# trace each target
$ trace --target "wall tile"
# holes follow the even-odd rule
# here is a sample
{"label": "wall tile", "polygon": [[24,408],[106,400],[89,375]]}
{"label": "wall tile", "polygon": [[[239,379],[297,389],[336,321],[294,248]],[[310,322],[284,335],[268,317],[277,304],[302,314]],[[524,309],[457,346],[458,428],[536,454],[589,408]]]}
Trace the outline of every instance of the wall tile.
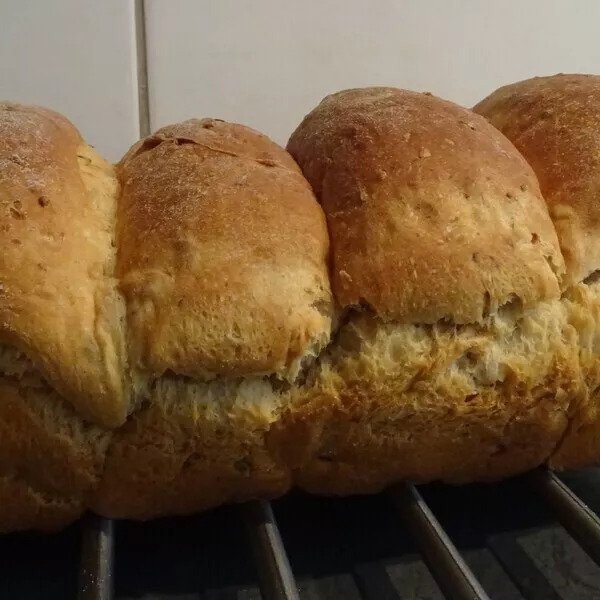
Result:
{"label": "wall tile", "polygon": [[536,75],[568,71],[600,71],[600,45],[598,38],[600,3],[596,0],[506,0],[492,3],[479,0],[324,0],[305,2],[294,0],[146,0],[151,119],[153,128],[192,116],[215,116],[252,125],[283,143],[304,115],[326,94],[347,87],[384,84],[431,92],[470,106],[502,84]]}
{"label": "wall tile", "polygon": [[0,10],[0,99],[39,104],[57,110],[74,122],[87,140],[109,159],[117,160],[139,136],[134,16],[134,0],[52,0],[20,0],[2,3]]}

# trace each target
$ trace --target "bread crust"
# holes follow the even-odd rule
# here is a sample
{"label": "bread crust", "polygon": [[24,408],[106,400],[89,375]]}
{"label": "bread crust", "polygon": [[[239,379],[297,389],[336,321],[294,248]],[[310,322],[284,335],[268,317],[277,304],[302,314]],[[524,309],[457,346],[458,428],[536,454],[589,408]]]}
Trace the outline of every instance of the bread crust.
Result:
{"label": "bread crust", "polygon": [[600,75],[561,74],[548,77],[537,77],[502,87],[476,105],[473,110],[485,117],[512,141],[532,166],[537,176],[557,232],[568,271],[564,286],[577,284],[600,267],[600,204],[598,200],[600,184]]}
{"label": "bread crust", "polygon": [[411,323],[433,323],[445,318],[456,324],[482,322],[514,297],[518,297],[526,309],[558,294],[558,279],[565,270],[557,239],[533,171],[505,137],[480,117],[463,108],[430,95],[389,88],[349,89],[327,97],[306,117],[289,139],[288,150],[301,166],[326,213],[332,244],[332,289],[341,307],[368,305],[383,319]]}
{"label": "bread crust", "polygon": [[61,530],[79,517],[84,512],[84,506],[80,498],[48,495],[34,489],[23,480],[0,474],[0,504],[3,512],[0,518],[0,534],[26,530],[32,530],[44,532],[53,532]]}
{"label": "bread crust", "polygon": [[119,207],[118,250],[118,273],[128,306],[130,356],[133,364],[161,377],[166,371],[207,380],[215,375],[233,377],[262,374],[294,378],[305,354],[315,354],[328,342],[331,323],[331,298],[326,267],[328,240],[324,216],[303,176],[289,155],[268,138],[248,128],[205,118],[167,127],[133,147],[120,163],[119,174],[123,189]]}
{"label": "bread crust", "polygon": [[75,128],[59,114],[42,108],[3,103],[0,108],[0,344],[12,346],[32,360],[43,375],[83,417],[112,428],[124,422],[129,406],[125,383],[122,312],[123,308],[112,270],[114,261],[113,234],[115,206],[118,187],[112,167],[83,142]]}

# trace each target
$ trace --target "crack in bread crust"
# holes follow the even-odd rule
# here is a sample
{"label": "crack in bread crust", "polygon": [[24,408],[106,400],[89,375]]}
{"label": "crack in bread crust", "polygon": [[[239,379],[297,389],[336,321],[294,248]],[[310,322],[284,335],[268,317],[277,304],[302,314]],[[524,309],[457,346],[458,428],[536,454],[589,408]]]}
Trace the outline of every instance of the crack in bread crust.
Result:
{"label": "crack in bread crust", "polygon": [[263,378],[246,378],[239,383],[221,380],[208,383],[195,383],[180,377],[162,377],[155,382],[149,399],[127,424],[116,432],[108,453],[102,484],[93,499],[93,507],[104,514],[116,517],[132,517],[145,519],[164,514],[186,514],[227,502],[241,501],[255,497],[274,497],[285,493],[291,485],[289,469],[267,448],[266,437],[285,400],[285,394],[274,391],[270,381]]}
{"label": "crack in bread crust", "polygon": [[456,483],[482,479],[499,479],[541,465],[550,455],[565,430],[571,405],[577,402],[581,394],[577,348],[577,332],[568,322],[566,305],[554,299],[518,316],[506,315],[491,318],[487,326],[454,326],[443,323],[430,326],[383,323],[367,313],[351,317],[321,360],[314,384],[293,391],[291,400],[270,435],[275,438],[287,464],[294,468],[293,481],[307,490],[322,493],[371,492],[400,479],[426,481],[439,479]]}

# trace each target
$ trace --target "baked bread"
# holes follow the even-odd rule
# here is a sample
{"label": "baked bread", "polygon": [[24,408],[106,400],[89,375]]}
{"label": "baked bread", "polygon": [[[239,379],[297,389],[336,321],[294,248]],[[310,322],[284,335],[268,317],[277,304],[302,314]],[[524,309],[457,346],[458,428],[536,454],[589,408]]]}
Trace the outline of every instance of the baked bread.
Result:
{"label": "baked bread", "polygon": [[[66,119],[46,109],[1,103],[0,109],[0,531],[59,528],[90,508],[109,517],[145,518],[194,512],[226,502],[281,495],[294,485],[319,494],[372,493],[397,480],[465,482],[496,479],[526,471],[549,460],[560,466],[589,464],[600,456],[598,407],[600,291],[596,270],[595,170],[581,157],[598,155],[593,132],[597,77],[547,81],[547,89],[501,93],[477,107],[511,138],[473,112],[430,95],[389,88],[351,89],[328,97],[304,119],[289,141],[287,152],[254,130],[214,119],[191,120],[162,129],[134,145],[115,168],[101,159]],[[528,146],[528,127],[535,127],[538,104],[552,91],[556,122]],[[548,147],[561,157],[559,178],[548,162]]]}
{"label": "baked bread", "polygon": [[494,479],[526,471],[544,462],[558,444],[567,427],[569,411],[581,392],[575,332],[559,296],[565,270],[555,231],[531,167],[508,140],[482,118],[465,109],[432,96],[390,88],[369,88],[344,91],[325,98],[303,121],[291,137],[287,147],[310,182],[326,214],[330,234],[332,291],[344,316],[333,342],[322,356],[312,380],[295,392],[295,398],[275,427],[287,461],[294,469],[294,481],[305,489],[320,493],[373,492],[396,480],[443,480],[453,482]]}
{"label": "baked bread", "polygon": [[264,136],[248,128],[206,118],[166,127],[134,146],[117,167],[122,189],[118,212],[117,241],[117,273],[127,305],[129,359],[140,408],[113,436],[102,481],[92,502],[95,509],[110,516],[147,518],[163,514],[188,513],[229,501],[253,497],[279,495],[290,487],[290,470],[267,446],[267,435],[282,406],[289,389],[329,341],[332,317],[332,302],[327,272],[328,237],[324,216],[298,166],[286,152]]}
{"label": "baked bread", "polygon": [[4,103],[0,105],[0,507],[0,532],[20,528],[55,528],[77,517],[83,509],[87,496],[98,480],[108,439],[105,428],[123,424],[129,408],[123,338],[124,306],[115,286],[113,236],[118,185],[112,166],[99,157],[92,148],[85,144],[74,127],[58,114],[44,109]]}
{"label": "baked bread", "polygon": [[500,88],[473,108],[487,118],[514,143],[535,170],[557,232],[567,267],[567,275],[564,281],[563,301],[578,332],[580,351],[580,362],[586,385],[586,396],[573,419],[568,434],[549,462],[556,468],[596,465],[600,460],[600,283],[598,275],[600,271],[600,77],[591,75],[562,75],[534,78]]}

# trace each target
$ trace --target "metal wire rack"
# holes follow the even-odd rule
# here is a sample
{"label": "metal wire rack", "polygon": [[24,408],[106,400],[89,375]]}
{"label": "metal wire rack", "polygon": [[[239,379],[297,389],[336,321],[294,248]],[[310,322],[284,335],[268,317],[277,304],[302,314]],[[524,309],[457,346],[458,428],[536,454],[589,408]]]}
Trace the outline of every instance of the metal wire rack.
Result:
{"label": "metal wire rack", "polygon": [[[438,489],[420,488],[411,484],[398,484],[377,500],[377,510],[373,510],[375,500],[335,499],[324,505],[315,504],[313,513],[295,516],[296,506],[259,501],[226,508],[214,530],[188,531],[184,540],[187,520],[165,521],[149,535],[147,525],[119,523],[88,514],[78,526],[78,573],[71,595],[47,595],[82,600],[109,600],[139,598],[158,600],[226,599],[271,600],[362,598],[377,600],[412,598],[464,600],[525,598],[581,600],[600,598],[600,532],[600,519],[569,485],[551,471],[542,468],[510,483],[490,485],[478,490],[454,488],[452,503]],[[570,557],[561,556],[553,564],[564,585],[555,585],[528,564],[529,559],[516,544],[506,544],[506,533],[495,535],[491,550],[506,581],[503,585],[471,557],[472,552],[452,540],[461,537],[455,521],[476,523],[470,533],[476,537],[483,521],[501,531],[539,525],[541,513],[554,516],[541,521],[554,523],[584,551],[572,548]],[[403,585],[403,578],[390,577],[384,557],[405,552],[394,546],[394,538],[403,539],[412,557],[417,551],[422,562],[403,572],[406,583],[421,565],[435,583],[420,592]],[[172,564],[166,564],[176,552],[186,552],[198,567],[198,579],[213,577],[201,564],[228,564],[219,586],[196,581],[199,590],[190,590],[188,584],[169,586],[165,582],[188,579],[196,567],[182,566],[182,559],[173,557]],[[345,561],[354,564],[349,577],[318,572],[322,563],[342,563],[348,554],[360,555],[360,560]],[[20,596],[5,588],[10,567],[3,573],[0,567],[0,598],[40,597],[45,582],[30,586],[30,596]],[[341,510],[342,538],[333,543],[326,541],[328,529]],[[218,543],[207,551],[200,532]],[[115,592],[115,579],[128,580],[122,592]],[[1,552],[11,552],[0,543],[0,561],[10,560]],[[118,572],[120,553],[130,555]],[[335,507],[337,515],[323,513],[323,506]],[[590,490],[589,479],[578,487]],[[542,554],[552,544],[541,545]],[[581,569],[588,571],[582,581]],[[255,581],[254,587],[241,584]],[[311,581],[321,579],[317,587]],[[277,526],[280,515],[283,527]]]}

